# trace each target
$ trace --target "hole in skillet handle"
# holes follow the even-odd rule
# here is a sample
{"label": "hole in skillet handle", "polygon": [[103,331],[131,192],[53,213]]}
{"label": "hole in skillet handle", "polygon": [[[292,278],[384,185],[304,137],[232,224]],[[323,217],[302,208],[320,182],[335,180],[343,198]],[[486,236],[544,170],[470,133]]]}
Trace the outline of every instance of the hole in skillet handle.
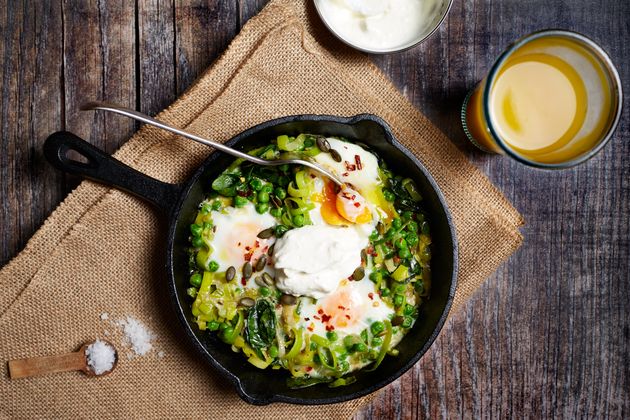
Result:
{"label": "hole in skillet handle", "polygon": [[[164,213],[169,214],[180,195],[181,189],[180,185],[165,183],[143,174],[119,161],[70,132],[59,131],[52,134],[46,139],[43,148],[44,156],[54,167],[64,172],[93,180],[103,184],[112,186],[143,198],[161,209]],[[77,154],[81,157],[75,159],[70,157]]]}

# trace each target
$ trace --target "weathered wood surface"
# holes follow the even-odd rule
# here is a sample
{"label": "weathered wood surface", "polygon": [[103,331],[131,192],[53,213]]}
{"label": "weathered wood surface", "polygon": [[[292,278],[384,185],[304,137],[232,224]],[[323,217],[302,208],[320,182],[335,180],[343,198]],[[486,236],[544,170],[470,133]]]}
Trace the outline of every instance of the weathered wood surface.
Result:
{"label": "weathered wood surface", "polygon": [[[466,145],[460,126],[458,110],[466,91],[482,78],[494,58],[512,40],[531,31],[552,26],[573,29],[593,37],[610,53],[625,81],[630,78],[630,3],[626,1],[548,0],[501,0],[456,1],[445,24],[428,42],[403,54],[374,57],[374,62],[388,74],[405,95],[447,133],[513,202],[526,218],[524,246],[474,296],[464,310],[454,316],[426,357],[401,379],[378,394],[372,403],[357,413],[356,418],[501,417],[626,418],[630,416],[630,121],[627,100],[622,121],[611,144],[596,158],[577,168],[559,172],[534,171],[502,158],[480,154]],[[216,1],[150,0],[136,2],[93,0],[62,1],[0,0],[0,74],[2,78],[0,165],[0,266],[16,255],[44,219],[78,181],[59,174],[43,161],[40,147],[47,134],[60,128],[75,131],[111,153],[137,128],[131,121],[101,114],[78,113],[79,102],[85,97],[111,100],[152,114],[171,103],[225,48],[242,25],[266,3],[261,0]]]}

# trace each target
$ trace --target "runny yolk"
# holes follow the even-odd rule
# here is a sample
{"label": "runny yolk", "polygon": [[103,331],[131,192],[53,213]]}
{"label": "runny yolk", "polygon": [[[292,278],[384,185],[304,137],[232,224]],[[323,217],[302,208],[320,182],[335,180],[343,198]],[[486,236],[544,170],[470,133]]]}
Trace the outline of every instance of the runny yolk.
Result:
{"label": "runny yolk", "polygon": [[356,191],[345,185],[337,194],[335,191],[335,184],[331,182],[327,182],[323,189],[323,200],[321,208],[321,214],[324,221],[331,225],[342,226],[351,223],[366,223],[370,221],[372,216],[370,211],[366,204],[366,200]]}

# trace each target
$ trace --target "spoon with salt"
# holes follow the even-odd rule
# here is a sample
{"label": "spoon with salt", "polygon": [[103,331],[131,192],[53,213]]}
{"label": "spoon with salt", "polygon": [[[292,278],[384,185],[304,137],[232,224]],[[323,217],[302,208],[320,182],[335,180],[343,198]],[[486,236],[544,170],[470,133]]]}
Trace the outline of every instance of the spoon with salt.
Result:
{"label": "spoon with salt", "polygon": [[12,360],[8,362],[9,372],[11,379],[23,378],[61,372],[74,371],[82,371],[88,376],[103,376],[108,374],[117,366],[118,358],[117,352],[112,344],[107,341],[101,340],[86,343],[80,347],[78,351],[65,354],[49,356]]}

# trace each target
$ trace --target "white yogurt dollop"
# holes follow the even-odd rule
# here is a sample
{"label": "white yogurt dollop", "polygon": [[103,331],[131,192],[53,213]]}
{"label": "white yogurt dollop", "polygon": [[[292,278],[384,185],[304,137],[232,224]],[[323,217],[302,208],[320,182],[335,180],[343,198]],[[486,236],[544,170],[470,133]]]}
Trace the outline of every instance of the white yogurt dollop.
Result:
{"label": "white yogurt dollop", "polygon": [[315,0],[319,10],[326,22],[337,35],[351,44],[363,49],[373,51],[385,51],[405,48],[414,44],[429,28],[436,20],[439,11],[437,6],[442,2],[438,0]]}
{"label": "white yogurt dollop", "polygon": [[317,299],[321,298],[335,291],[341,280],[348,278],[361,263],[360,251],[368,245],[368,238],[364,230],[352,227],[337,227],[326,225],[310,225],[288,231],[283,237],[277,240],[274,251],[274,264],[276,271],[276,285],[282,292],[297,296],[307,296]]}

